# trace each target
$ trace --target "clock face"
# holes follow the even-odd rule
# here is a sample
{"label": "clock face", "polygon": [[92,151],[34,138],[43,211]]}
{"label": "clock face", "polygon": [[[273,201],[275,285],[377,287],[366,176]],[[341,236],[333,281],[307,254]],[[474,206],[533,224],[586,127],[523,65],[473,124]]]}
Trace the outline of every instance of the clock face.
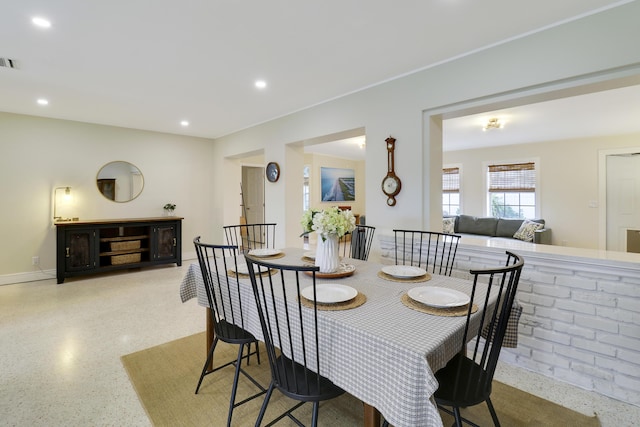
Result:
{"label": "clock face", "polygon": [[275,182],[279,179],[280,171],[279,165],[275,162],[271,162],[267,165],[266,170],[266,176],[269,182]]}
{"label": "clock face", "polygon": [[389,196],[396,195],[399,191],[400,183],[397,177],[393,176],[386,176],[382,183],[382,188],[384,193]]}

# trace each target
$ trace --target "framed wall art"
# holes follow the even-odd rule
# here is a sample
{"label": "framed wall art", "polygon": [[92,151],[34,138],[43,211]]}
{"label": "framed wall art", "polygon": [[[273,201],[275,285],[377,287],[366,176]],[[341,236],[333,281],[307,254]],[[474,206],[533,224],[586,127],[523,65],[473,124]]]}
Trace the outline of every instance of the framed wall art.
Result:
{"label": "framed wall art", "polygon": [[355,201],[355,169],[320,167],[321,196],[321,201]]}

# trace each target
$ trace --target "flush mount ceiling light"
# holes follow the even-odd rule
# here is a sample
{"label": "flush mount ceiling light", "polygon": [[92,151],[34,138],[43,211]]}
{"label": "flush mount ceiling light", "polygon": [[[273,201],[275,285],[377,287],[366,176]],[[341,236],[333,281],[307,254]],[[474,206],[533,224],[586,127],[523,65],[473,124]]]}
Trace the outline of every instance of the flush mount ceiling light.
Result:
{"label": "flush mount ceiling light", "polygon": [[255,87],[259,89],[263,89],[266,88],[267,85],[266,81],[262,80],[257,80],[255,83]]}
{"label": "flush mount ceiling light", "polygon": [[38,104],[43,106],[48,105],[49,101],[47,99],[41,98],[37,100],[37,102]]}
{"label": "flush mount ceiling light", "polygon": [[483,131],[486,131],[492,129],[500,129],[504,127],[504,122],[497,118],[490,118],[487,122],[483,127]]}
{"label": "flush mount ceiling light", "polygon": [[189,121],[185,120],[183,120],[180,122],[181,126],[186,127],[190,126],[189,125]]}
{"label": "flush mount ceiling light", "polygon": [[43,28],[50,28],[51,26],[51,22],[48,20],[44,18],[40,17],[35,17],[33,18],[32,19],[32,23],[37,26]]}
{"label": "flush mount ceiling light", "polygon": [[0,57],[0,67],[4,67],[14,69],[18,68],[17,65],[16,61],[13,59]]}

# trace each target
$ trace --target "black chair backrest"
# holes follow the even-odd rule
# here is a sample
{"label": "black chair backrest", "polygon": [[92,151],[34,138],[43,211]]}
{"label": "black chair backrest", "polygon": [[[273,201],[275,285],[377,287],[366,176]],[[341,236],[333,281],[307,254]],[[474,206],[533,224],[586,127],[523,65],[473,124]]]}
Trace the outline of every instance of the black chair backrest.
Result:
{"label": "black chair backrest", "polygon": [[363,225],[357,225],[353,232],[346,235],[341,238],[339,244],[340,244],[339,251],[343,257],[349,257],[354,259],[367,260],[369,255],[372,244],[375,231],[375,227]]}
{"label": "black chair backrest", "polygon": [[235,325],[245,330],[245,321],[242,309],[242,301],[239,297],[240,293],[239,282],[226,272],[230,269],[237,272],[237,247],[229,245],[216,245],[201,243],[199,236],[194,239],[194,243],[206,291],[208,301],[215,324],[215,333],[222,337],[230,337],[234,331],[224,329]]}
{"label": "black chair backrest", "polygon": [[238,246],[240,253],[246,253],[253,249],[271,248],[275,248],[275,231],[276,223],[257,223],[255,224],[249,224],[229,225],[223,227],[228,245]]}
{"label": "black chair backrest", "polygon": [[[479,386],[478,390],[490,390],[492,380],[497,364],[499,355],[507,328],[510,312],[515,299],[517,289],[524,261],[520,255],[507,251],[507,259],[505,266],[491,269],[471,270],[470,273],[473,277],[473,288],[470,300],[474,300],[479,287],[487,288],[486,296],[481,301],[477,301],[479,308],[479,319],[473,318],[471,304],[469,305],[461,351],[466,351],[468,358],[472,360],[485,371],[485,375],[474,383],[472,387]],[[495,299],[495,305],[488,304]],[[483,334],[487,339],[481,338]],[[459,374],[464,376],[463,371]]]}
{"label": "black chair backrest", "polygon": [[395,247],[395,263],[398,265],[410,265],[420,267],[432,273],[450,276],[453,268],[459,241],[461,237],[458,235],[427,231],[394,229]]}
{"label": "black chair backrest", "polygon": [[[314,374],[322,372],[320,359],[323,353],[318,336],[318,326],[317,307],[309,308],[304,306],[300,294],[301,289],[312,285],[315,292],[316,286],[315,274],[320,268],[316,266],[297,266],[273,264],[247,254],[246,260],[261,323],[265,345],[270,363],[274,383],[284,394],[299,400],[313,400],[305,398],[313,395],[321,389],[322,376]],[[278,352],[282,353],[281,363],[277,363]],[[303,276],[311,275],[311,280],[302,281]],[[277,274],[268,274],[269,269],[277,270]]]}

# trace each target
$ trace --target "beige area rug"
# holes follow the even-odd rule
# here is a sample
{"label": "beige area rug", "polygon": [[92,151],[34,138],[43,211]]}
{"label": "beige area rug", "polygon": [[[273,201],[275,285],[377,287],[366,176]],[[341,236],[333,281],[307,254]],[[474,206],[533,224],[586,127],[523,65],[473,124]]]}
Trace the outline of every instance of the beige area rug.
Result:
{"label": "beige area rug", "polygon": [[[233,367],[228,367],[205,377],[199,393],[194,395],[195,389],[205,357],[205,334],[203,332],[121,357],[123,364],[147,414],[155,426],[225,426],[226,422],[230,392],[233,379]],[[596,417],[588,417],[508,386],[495,382],[492,398],[502,425],[514,427],[525,426],[564,426],[596,427],[601,426]],[[361,426],[363,422],[363,404],[351,395],[345,394],[341,397],[320,404],[319,426]],[[263,400],[262,396],[234,409],[233,426],[253,426]],[[293,401],[274,391],[264,421],[264,425],[292,405]],[[259,366],[253,357],[247,370],[263,385],[267,386],[270,378],[268,362],[264,355]],[[464,411],[481,426],[493,426],[486,405],[482,404]],[[237,347],[220,343],[214,356],[215,365],[236,358]],[[256,388],[245,378],[241,376],[238,394],[239,400],[254,393]],[[307,404],[297,410],[296,415],[305,423],[310,423],[311,404]],[[290,419],[283,419],[276,425],[285,427],[295,425]],[[450,416],[443,414],[444,426],[451,425]]]}

